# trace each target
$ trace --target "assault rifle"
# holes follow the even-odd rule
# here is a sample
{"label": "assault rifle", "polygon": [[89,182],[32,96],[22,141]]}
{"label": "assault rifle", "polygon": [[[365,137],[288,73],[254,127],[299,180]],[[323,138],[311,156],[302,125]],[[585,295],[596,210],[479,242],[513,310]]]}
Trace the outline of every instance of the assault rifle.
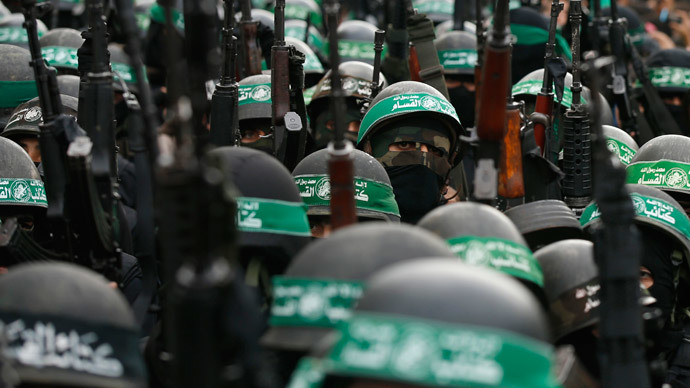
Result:
{"label": "assault rifle", "polygon": [[493,203],[497,195],[498,166],[500,154],[500,147],[504,134],[506,119],[506,103],[508,96],[511,50],[508,0],[497,0],[494,22],[486,44],[481,79],[481,93],[478,98],[477,133],[479,140],[479,148],[477,154],[477,165],[475,173],[474,198],[479,201],[486,203]]}
{"label": "assault rifle", "polygon": [[383,46],[386,33],[380,29],[375,32],[374,51],[375,55],[374,60],[372,80],[372,89],[371,94],[369,98],[372,100],[376,97],[381,90],[382,85],[380,81],[381,63],[381,55],[383,50]]}
{"label": "assault rifle", "polygon": [[241,9],[240,32],[240,37],[242,44],[242,48],[241,52],[242,56],[241,78],[245,78],[252,75],[261,74],[261,69],[262,53],[261,48],[257,43],[257,33],[258,23],[252,19],[251,10],[251,0],[239,0]]}
{"label": "assault rifle", "polygon": [[617,59],[612,69],[612,75],[610,88],[613,94],[615,104],[618,110],[620,119],[619,127],[636,138],[637,134],[637,124],[636,117],[637,113],[630,98],[630,92],[631,88],[629,80],[628,69],[629,47],[626,43],[627,31],[627,22],[622,18],[618,18],[617,4],[617,0],[611,0],[611,18],[609,22],[609,38],[611,53],[609,53]]}
{"label": "assault rifle", "polygon": [[356,222],[354,182],[354,175],[353,144],[345,139],[345,94],[342,88],[339,69],[340,57],[337,49],[338,45],[337,27],[340,8],[337,0],[329,0],[324,4],[327,17],[327,24],[329,29],[330,61],[332,66],[330,78],[331,84],[330,106],[335,127],[333,140],[328,144],[329,159],[328,157],[331,190],[330,207],[332,228],[337,229],[352,224]]}
{"label": "assault rifle", "polygon": [[394,1],[386,1],[386,7],[385,11],[387,15],[392,13],[391,22],[386,28],[387,34],[388,51],[382,63],[382,71],[391,84],[396,82],[410,80],[410,72],[408,60],[409,54],[409,44],[407,28],[408,8],[408,0],[399,0]]}
{"label": "assault rifle", "polygon": [[236,52],[237,44],[236,39],[233,35],[234,25],[234,0],[224,0],[225,18],[222,33],[221,50],[223,61],[219,83],[217,83],[212,97],[210,123],[210,141],[214,146],[238,145],[240,141],[238,105],[238,92],[239,86],[236,80]]}

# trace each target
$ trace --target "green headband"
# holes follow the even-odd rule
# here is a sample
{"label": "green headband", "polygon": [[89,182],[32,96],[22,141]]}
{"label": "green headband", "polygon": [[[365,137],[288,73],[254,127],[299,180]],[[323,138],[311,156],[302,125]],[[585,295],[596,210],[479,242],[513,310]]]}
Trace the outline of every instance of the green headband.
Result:
{"label": "green headband", "polygon": [[24,81],[0,81],[0,108],[14,108],[21,104],[38,96],[37,86],[34,80],[28,80]]}
{"label": "green headband", "polygon": [[305,278],[292,278],[285,276],[273,276],[273,303],[271,309],[270,326],[312,326],[330,328],[335,327],[337,323],[349,318],[356,303],[361,296],[364,288],[364,282],[360,281]]}
{"label": "green headband", "polygon": [[308,7],[298,5],[290,4],[286,4],[284,14],[286,20],[305,20],[309,15],[312,25],[318,26],[322,25],[322,15],[312,9]]}
{"label": "green headband", "polygon": [[476,266],[491,268],[515,277],[529,281],[543,287],[543,274],[539,263],[527,247],[509,240],[491,237],[463,236],[446,240],[453,252],[457,255],[466,263]]}
{"label": "green headband", "polygon": [[116,62],[112,62],[111,66],[113,73],[114,71],[113,77],[115,81],[119,80],[120,75],[125,83],[136,83],[137,81],[136,73],[133,67],[128,64],[124,63]]}
{"label": "green headband", "polygon": [[19,205],[36,205],[42,207],[47,207],[47,198],[45,192],[44,185],[41,180],[31,179],[0,178],[0,204]]}
{"label": "green headband", "polygon": [[[540,80],[528,80],[517,83],[513,86],[511,90],[513,96],[521,95],[524,94],[536,96],[541,92],[543,82]],[[563,99],[559,103],[566,108],[570,108],[572,104],[572,92],[569,87],[564,87]],[[581,94],[581,100],[583,104],[586,104],[587,102]]]}
{"label": "green headband", "polygon": [[444,69],[473,69],[476,64],[478,55],[476,50],[470,49],[466,49],[462,50],[442,50],[438,52],[440,62]]}
{"label": "green headband", "polygon": [[307,237],[311,236],[309,224],[306,213],[306,206],[302,203],[297,203],[285,201],[260,198],[240,197],[237,200],[237,225],[239,230],[243,232],[270,233]]}
{"label": "green headband", "polygon": [[406,93],[388,97],[378,102],[371,107],[361,122],[357,144],[359,144],[374,124],[383,120],[390,116],[418,112],[431,112],[445,115],[450,117],[460,124],[460,121],[452,104],[443,98],[426,93]]}
{"label": "green headband", "polygon": [[[690,221],[684,212],[666,201],[656,198],[644,196],[636,193],[631,193],[631,196],[635,210],[637,216],[644,217],[669,226],[690,240]],[[587,227],[593,222],[599,218],[601,214],[596,204],[592,202],[584,211],[579,221],[583,227]]]}
{"label": "green headband", "polygon": [[[389,185],[364,178],[359,177],[355,177],[354,182],[356,206],[359,209],[363,209],[381,213],[391,214],[396,216],[400,216],[399,209],[396,202],[392,187]],[[303,201],[309,206],[330,206],[330,179],[328,175],[318,174],[312,175],[301,175],[294,177],[295,182],[299,190]]]}
{"label": "green headband", "polygon": [[[285,28],[285,37],[292,37],[297,39],[303,41],[305,37],[305,27],[295,26],[290,26]],[[309,37],[309,42],[319,51],[324,51],[324,42],[322,37],[315,33],[310,30]]]}
{"label": "green headband", "polygon": [[324,70],[323,66],[316,55],[314,54],[310,54],[304,53],[305,55],[305,61],[303,65],[303,69],[305,72],[307,71],[324,72]]}
{"label": "green headband", "polygon": [[349,321],[342,322],[339,331],[341,335],[325,362],[329,374],[344,375],[398,381],[416,385],[454,387],[515,387],[550,388],[558,386],[551,373],[553,349],[550,345],[513,333],[497,329],[444,323],[414,318],[359,312]]}
{"label": "green headband", "polygon": [[270,104],[272,103],[271,88],[271,83],[262,83],[264,84],[241,85],[240,84],[239,91],[238,105],[243,105],[253,103],[263,103]]}
{"label": "green headband", "polygon": [[[375,59],[374,42],[364,41],[359,41],[342,39],[338,41],[339,54],[344,62],[345,61],[355,59],[355,60],[372,61]],[[380,57],[384,58],[387,51],[387,45],[384,44],[382,53]]]}
{"label": "green headband", "polygon": [[[149,15],[151,20],[155,21],[161,24],[165,24],[167,23],[165,7],[161,6],[160,4],[156,3],[151,7]],[[182,32],[184,31],[184,16],[178,9],[172,8],[172,20],[173,24],[176,28]]]}
{"label": "green headband", "polygon": [[649,162],[637,162],[630,165],[626,168],[627,176],[626,182],[645,185],[662,189],[690,190],[690,164],[667,160],[660,160]]}
{"label": "green headband", "polygon": [[302,357],[294,371],[286,388],[320,388],[323,382],[325,375],[325,369],[322,360],[310,357]]}
{"label": "green headband", "polygon": [[77,49],[75,48],[59,46],[48,46],[41,49],[43,58],[47,61],[49,65],[57,67],[65,67],[74,69],[78,69],[78,62]]}
{"label": "green headband", "polygon": [[[533,26],[517,24],[511,24],[510,27],[511,33],[516,36],[517,40],[515,44],[522,45],[542,45],[548,42],[549,34],[548,30]],[[555,35],[556,39],[556,54],[563,55],[570,61],[572,61],[572,54],[569,45],[563,36],[558,33]]]}
{"label": "green headband", "polygon": [[649,78],[654,86],[659,88],[666,87],[675,87],[679,88],[690,89],[690,68],[678,67],[650,67],[648,71]]}
{"label": "green headband", "polygon": [[454,11],[454,3],[440,0],[426,0],[424,1],[414,1],[414,7],[418,13],[423,14],[436,14],[453,15]]}
{"label": "green headband", "polygon": [[631,148],[626,144],[616,139],[612,138],[607,138],[606,143],[609,150],[613,153],[618,156],[619,160],[625,165],[629,165],[636,152],[635,150]]}
{"label": "green headband", "polygon": [[[0,27],[0,43],[9,44],[28,44],[28,36],[26,31],[23,27],[15,26],[8,26],[6,27]],[[38,33],[39,39],[43,34],[43,32],[39,30]]]}
{"label": "green headband", "polygon": [[316,86],[313,86],[313,87],[306,89],[303,91],[303,95],[305,102],[305,106],[307,106],[311,103],[312,99],[313,96],[316,90]]}

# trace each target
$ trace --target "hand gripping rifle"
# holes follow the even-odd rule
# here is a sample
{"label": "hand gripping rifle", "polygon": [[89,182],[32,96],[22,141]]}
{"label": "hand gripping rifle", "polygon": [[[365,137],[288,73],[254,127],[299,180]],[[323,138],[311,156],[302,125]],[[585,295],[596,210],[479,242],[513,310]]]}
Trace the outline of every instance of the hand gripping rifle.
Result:
{"label": "hand gripping rifle", "polygon": [[257,43],[257,33],[258,23],[252,19],[251,10],[251,0],[239,0],[241,9],[240,32],[240,37],[242,44],[242,48],[241,52],[242,56],[241,79],[252,75],[261,74],[261,69],[262,53],[261,48]]}
{"label": "hand gripping rifle", "polygon": [[330,79],[331,83],[331,110],[335,126],[333,139],[328,145],[329,158],[328,156],[331,193],[330,201],[331,219],[331,226],[336,229],[356,223],[354,180],[354,163],[352,155],[353,144],[345,139],[345,104],[344,99],[345,95],[341,83],[341,77],[339,72],[340,58],[337,48],[338,44],[337,28],[340,6],[336,0],[328,0],[325,5],[329,35],[331,71]]}
{"label": "hand gripping rifle", "polygon": [[[601,372],[601,386],[614,388],[633,387],[647,388],[651,386],[649,374],[645,358],[645,342],[639,301],[640,297],[639,272],[641,246],[639,242],[639,232],[634,224],[635,212],[632,199],[625,187],[626,175],[625,168],[608,149],[598,118],[599,104],[591,104],[592,111],[592,156],[596,170],[594,176],[594,198],[597,203],[602,226],[594,232],[594,254],[599,270],[599,277],[601,285],[600,299],[599,346],[599,361]],[[611,63],[612,58],[608,57],[586,63],[587,78],[591,80],[590,89],[595,96],[598,90],[597,62]]]}
{"label": "hand gripping rifle", "polygon": [[234,25],[234,0],[224,0],[225,18],[222,33],[221,49],[223,61],[220,80],[215,89],[212,97],[210,123],[210,141],[215,146],[238,145],[240,140],[238,106],[238,84],[236,80],[236,55],[237,41],[233,35]]}
{"label": "hand gripping rifle", "polygon": [[[553,115],[554,95],[552,91],[554,80],[552,69],[555,66],[561,67],[565,73],[565,62],[560,58],[556,58],[555,51],[555,43],[558,15],[563,10],[564,4],[559,2],[559,0],[553,0],[551,4],[549,35],[546,45],[544,64],[544,71],[542,87],[537,97],[535,109],[536,115],[532,114],[531,118],[534,122],[534,134],[535,140],[544,155],[546,148],[546,139],[547,131],[551,136],[551,119]],[[558,98],[561,99],[563,91],[561,87]]]}
{"label": "hand gripping rifle", "polygon": [[[563,159],[563,170],[565,176],[562,182],[562,191],[565,202],[572,208],[581,211],[590,202],[592,191],[592,183],[590,133],[590,117],[589,113],[581,102],[581,95],[582,89],[580,63],[581,54],[580,45],[580,28],[582,17],[581,0],[570,1],[569,18],[572,30],[573,78],[571,89],[572,93],[572,104],[565,114],[563,126],[563,132],[565,141]],[[592,100],[598,97],[592,94]],[[596,104],[593,100],[589,104]]]}
{"label": "hand gripping rifle", "polygon": [[479,140],[479,149],[477,155],[477,166],[475,174],[474,197],[478,202],[493,203],[497,195],[498,164],[500,155],[500,146],[503,138],[506,121],[506,103],[508,96],[511,51],[508,0],[497,0],[494,22],[485,48],[483,68],[481,76],[481,94],[479,98],[479,114],[477,118],[477,133]]}

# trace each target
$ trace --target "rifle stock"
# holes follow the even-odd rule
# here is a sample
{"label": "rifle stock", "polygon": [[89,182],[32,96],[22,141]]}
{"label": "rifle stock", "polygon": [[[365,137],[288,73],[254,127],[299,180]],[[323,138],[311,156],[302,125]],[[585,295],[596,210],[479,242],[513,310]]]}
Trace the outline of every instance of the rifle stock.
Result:
{"label": "rifle stock", "polygon": [[520,137],[521,123],[521,113],[520,115],[521,104],[512,101],[508,103],[506,111],[506,127],[501,146],[501,155],[499,169],[499,176],[498,195],[504,198],[511,199],[521,198],[525,196],[525,189],[523,173],[522,154],[522,146]]}
{"label": "rifle stock", "polygon": [[240,33],[242,44],[242,55],[243,63],[241,77],[245,78],[252,75],[261,74],[261,69],[262,53],[261,48],[257,43],[257,35],[258,23],[252,19],[251,12],[251,0],[239,0],[241,8]]}

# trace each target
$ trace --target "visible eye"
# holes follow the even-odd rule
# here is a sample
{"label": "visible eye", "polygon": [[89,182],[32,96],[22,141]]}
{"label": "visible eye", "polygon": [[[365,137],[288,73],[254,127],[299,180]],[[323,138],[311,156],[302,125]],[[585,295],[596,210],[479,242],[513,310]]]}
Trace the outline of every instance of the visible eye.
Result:
{"label": "visible eye", "polygon": [[651,287],[654,283],[654,279],[652,273],[646,268],[641,266],[640,271],[640,281],[645,288],[647,289]]}
{"label": "visible eye", "polygon": [[242,135],[241,142],[244,143],[253,143],[259,140],[260,136],[264,136],[264,131],[256,129],[248,129],[240,131]]}
{"label": "visible eye", "polygon": [[392,143],[389,147],[390,152],[391,151],[412,151],[416,149],[416,142],[406,141],[402,141],[400,142]]}
{"label": "visible eye", "polygon": [[430,145],[427,144],[426,147],[427,145],[428,152],[433,154],[439,157],[443,157],[444,155],[444,151],[441,149],[437,147]]}

